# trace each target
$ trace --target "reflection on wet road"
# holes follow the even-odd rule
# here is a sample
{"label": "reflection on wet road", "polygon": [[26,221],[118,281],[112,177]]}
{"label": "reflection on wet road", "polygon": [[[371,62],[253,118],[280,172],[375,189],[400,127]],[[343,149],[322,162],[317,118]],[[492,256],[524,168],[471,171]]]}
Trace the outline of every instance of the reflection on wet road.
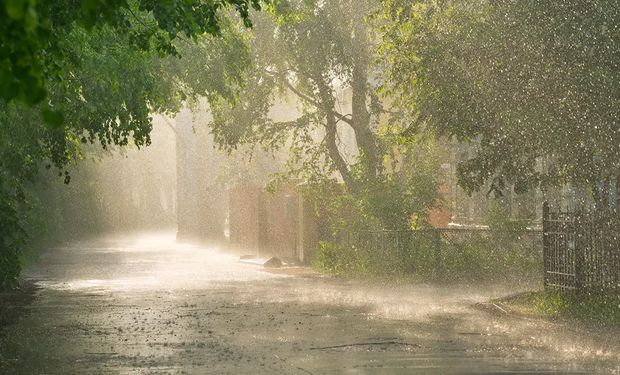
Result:
{"label": "reflection on wet road", "polygon": [[586,336],[574,327],[492,313],[475,307],[476,303],[506,293],[505,289],[489,290],[463,289],[417,285],[381,285],[321,277],[307,270],[297,268],[268,272],[255,266],[237,263],[237,257],[205,247],[174,244],[173,235],[144,235],[78,243],[50,250],[27,275],[41,286],[36,299],[22,318],[3,330],[0,341],[0,373],[38,374],[43,373],[134,374],[138,373],[243,374],[336,374],[557,373],[620,373],[617,334]]}

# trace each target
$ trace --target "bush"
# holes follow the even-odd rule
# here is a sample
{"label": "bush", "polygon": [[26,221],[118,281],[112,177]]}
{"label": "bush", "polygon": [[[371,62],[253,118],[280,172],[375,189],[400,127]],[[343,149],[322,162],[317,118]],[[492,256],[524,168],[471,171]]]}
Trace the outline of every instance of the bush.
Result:
{"label": "bush", "polygon": [[538,247],[517,234],[500,232],[458,232],[461,238],[450,238],[451,231],[430,229],[414,231],[390,231],[360,232],[343,236],[330,242],[323,242],[316,256],[314,265],[321,271],[332,274],[353,276],[366,275],[389,276],[415,276],[424,280],[439,281],[493,281],[510,279],[528,281],[540,279],[542,260]]}
{"label": "bush", "polygon": [[341,247],[328,242],[321,242],[318,250],[313,259],[313,266],[320,271],[326,273],[334,275],[347,275],[364,273],[365,265],[355,248],[346,246]]}

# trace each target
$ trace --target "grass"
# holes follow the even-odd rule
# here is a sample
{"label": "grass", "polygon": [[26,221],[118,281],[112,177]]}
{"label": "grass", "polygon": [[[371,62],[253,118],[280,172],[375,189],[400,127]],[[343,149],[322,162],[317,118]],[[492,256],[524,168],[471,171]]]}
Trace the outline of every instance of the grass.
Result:
{"label": "grass", "polygon": [[587,294],[581,295],[568,293],[564,294],[556,292],[538,291],[536,292],[530,292],[507,298],[501,300],[502,303],[519,312],[538,315],[553,319],[572,320],[595,325],[610,326],[620,327],[620,296],[609,294]]}
{"label": "grass", "polygon": [[322,243],[313,260],[313,266],[317,271],[333,275],[351,277],[411,278],[436,283],[448,283],[463,282],[480,284],[511,281],[531,281],[540,280],[542,273],[542,259],[536,251],[516,247],[512,242],[508,245],[502,246],[496,241],[480,240],[460,244],[442,243],[439,253],[434,242],[423,237],[405,247],[391,249],[387,251],[379,252],[353,246],[343,246],[327,242]]}

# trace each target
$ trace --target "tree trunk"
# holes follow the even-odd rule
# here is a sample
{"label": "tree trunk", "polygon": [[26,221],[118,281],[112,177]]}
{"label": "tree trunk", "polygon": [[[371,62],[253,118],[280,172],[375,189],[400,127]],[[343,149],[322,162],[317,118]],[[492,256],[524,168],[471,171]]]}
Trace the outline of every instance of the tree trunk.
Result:
{"label": "tree trunk", "polygon": [[315,79],[319,92],[320,101],[323,108],[322,109],[326,119],[325,127],[326,133],[324,141],[326,142],[326,147],[330,158],[341,175],[344,182],[349,189],[353,188],[354,181],[351,176],[349,168],[338,147],[337,142],[337,121],[334,113],[335,101],[332,91],[322,75],[318,75],[318,79]]}
{"label": "tree trunk", "polygon": [[360,61],[354,66],[352,78],[352,118],[351,127],[353,128],[362,161],[365,165],[369,176],[372,179],[376,178],[379,171],[380,170],[376,136],[370,127],[370,115],[366,105],[368,89],[366,66],[366,62]]}
{"label": "tree trunk", "polygon": [[351,126],[354,130],[357,144],[369,177],[372,179],[376,178],[381,168],[376,135],[371,128],[371,117],[367,105],[369,84],[368,79],[369,56],[368,55],[369,44],[366,32],[367,32],[364,20],[361,18],[353,21],[354,32],[353,43],[356,47],[353,66],[351,86],[352,92],[352,117]]}

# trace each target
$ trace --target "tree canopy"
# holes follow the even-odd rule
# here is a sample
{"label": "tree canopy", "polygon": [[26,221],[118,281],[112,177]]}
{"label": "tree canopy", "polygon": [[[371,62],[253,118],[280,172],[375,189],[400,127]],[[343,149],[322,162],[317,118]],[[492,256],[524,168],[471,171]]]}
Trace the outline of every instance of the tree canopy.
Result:
{"label": "tree canopy", "polygon": [[3,0],[0,7],[0,98],[7,102],[15,99],[30,105],[42,102],[49,90],[51,81],[71,75],[61,62],[71,58],[64,47],[66,34],[76,26],[91,30],[105,25],[121,34],[126,34],[132,47],[143,50],[155,50],[162,54],[177,54],[173,41],[180,38],[196,39],[205,33],[216,35],[220,33],[219,11],[231,6],[235,8],[246,26],[251,26],[248,12],[251,8],[260,9],[260,0],[227,0],[205,1],[201,0],[179,1],[138,0],[92,0],[82,1],[64,0],[60,1],[14,0]]}
{"label": "tree canopy", "polygon": [[386,79],[385,92],[410,111],[413,119],[409,132],[413,133],[421,127],[432,127],[442,134],[463,141],[474,141],[477,145],[475,156],[459,165],[459,180],[470,192],[490,183],[491,190],[498,192],[511,186],[520,191],[569,183],[588,186],[615,179],[620,173],[620,111],[620,38],[618,1],[572,0],[559,2],[519,1],[411,1],[392,0],[384,3],[382,14],[382,60]]}
{"label": "tree canopy", "polygon": [[[71,179],[64,166],[83,157],[83,144],[148,146],[153,112],[173,114],[184,103],[206,98],[213,116],[210,128],[218,144],[229,151],[244,144],[288,152],[288,176],[308,183],[324,183],[342,196],[332,208],[383,227],[408,228],[415,213],[422,215],[437,202],[439,159],[435,137],[473,144],[474,152],[469,159],[461,160],[458,169],[459,184],[469,192],[487,188],[499,194],[509,188],[519,192],[567,184],[596,188],[614,181],[620,189],[620,0],[568,0],[560,2],[485,0],[384,0],[268,0],[1,0],[0,5],[0,267],[0,284],[14,281],[20,266],[16,258],[27,231],[22,218],[29,205],[26,189],[41,167],[53,168],[67,183]],[[284,119],[273,115],[275,105],[285,102],[296,103],[295,116]],[[333,188],[338,178],[344,187]]]}
{"label": "tree canopy", "polygon": [[[256,15],[254,26],[249,34],[250,66],[244,73],[242,87],[232,105],[215,97],[210,101],[214,119],[210,125],[216,139],[223,148],[233,149],[241,145],[259,145],[268,150],[285,150],[288,156],[287,177],[302,182],[318,183],[340,177],[348,194],[356,195],[359,210],[357,216],[365,215],[379,221],[378,226],[408,228],[413,211],[423,216],[436,197],[436,184],[431,182],[425,185],[424,193],[412,198],[411,190],[420,189],[424,182],[435,181],[420,163],[420,168],[392,168],[385,161],[397,148],[391,135],[387,112],[377,93],[378,75],[374,66],[376,42],[372,27],[365,19],[377,9],[378,1],[303,1],[289,0],[271,3],[266,12]],[[272,112],[279,103],[289,103],[297,106],[297,114],[280,119]],[[400,158],[408,152],[405,144],[399,144]]]}
{"label": "tree canopy", "polygon": [[[251,35],[252,67],[245,78],[246,86],[234,107],[214,103],[214,133],[223,146],[232,146],[236,144],[261,142],[270,147],[282,146],[290,139],[299,161],[310,155],[316,160],[325,160],[327,169],[335,169],[348,184],[353,182],[350,171],[352,159],[347,160],[343,148],[339,148],[338,129],[339,124],[349,127],[354,131],[359,152],[364,154],[369,174],[374,175],[378,173],[379,161],[378,140],[372,130],[375,125],[371,119],[372,109],[368,104],[374,92],[370,86],[369,76],[371,48],[367,36],[368,30],[363,18],[371,12],[374,2],[329,1],[325,2],[314,2],[280,1],[270,7],[270,13],[259,16]],[[299,117],[291,121],[273,121],[268,114],[277,98],[285,102],[288,98],[301,103]],[[337,103],[338,92],[350,91],[353,99],[350,107],[336,108],[344,103]]]}

